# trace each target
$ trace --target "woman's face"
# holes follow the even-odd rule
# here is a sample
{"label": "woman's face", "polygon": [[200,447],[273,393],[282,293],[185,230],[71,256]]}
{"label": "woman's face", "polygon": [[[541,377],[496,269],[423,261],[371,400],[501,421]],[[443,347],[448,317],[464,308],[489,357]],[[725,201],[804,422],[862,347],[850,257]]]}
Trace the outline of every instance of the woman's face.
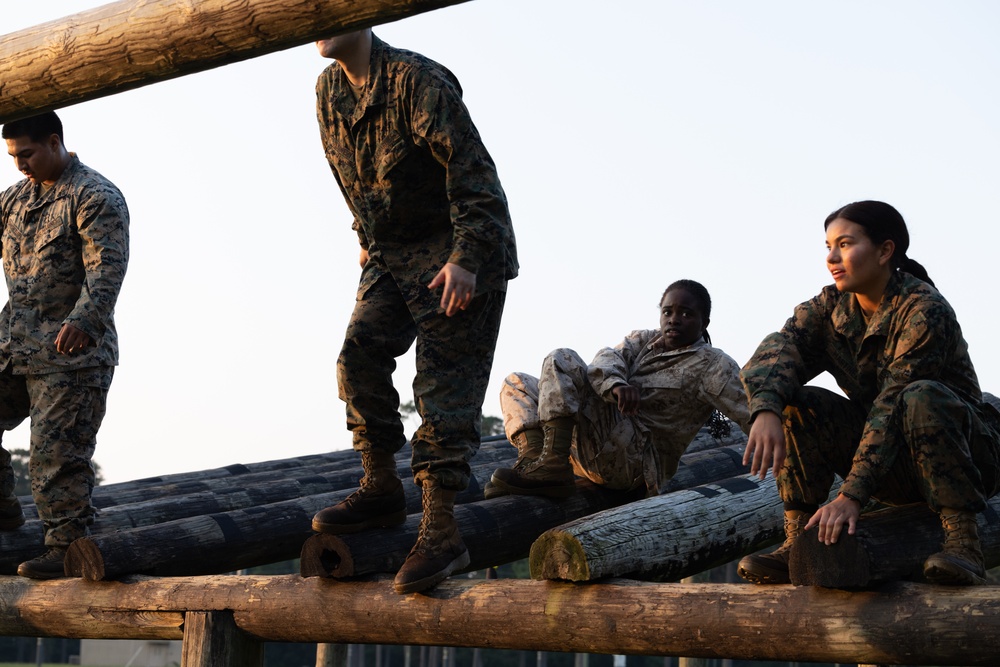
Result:
{"label": "woman's face", "polygon": [[660,305],[660,329],[663,347],[667,350],[674,350],[689,346],[698,340],[708,324],[702,313],[697,300],[684,288],[675,288],[665,294]]}
{"label": "woman's face", "polygon": [[894,248],[893,241],[886,241],[878,245],[874,244],[862,226],[842,218],[837,218],[828,225],[826,232],[827,264],[837,288],[843,292],[857,293],[871,297],[880,297],[892,272],[891,259]]}

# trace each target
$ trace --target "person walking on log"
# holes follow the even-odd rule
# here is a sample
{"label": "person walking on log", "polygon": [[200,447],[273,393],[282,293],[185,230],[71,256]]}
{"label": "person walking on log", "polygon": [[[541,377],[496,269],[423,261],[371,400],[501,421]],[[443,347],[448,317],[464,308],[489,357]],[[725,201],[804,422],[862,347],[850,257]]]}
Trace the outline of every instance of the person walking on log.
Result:
{"label": "person walking on log", "polygon": [[680,458],[700,428],[711,419],[727,426],[720,412],[747,431],[749,418],[747,403],[739,377],[739,365],[723,351],[711,345],[708,329],[712,303],[706,287],[692,280],[679,280],[668,287],[660,300],[660,329],[634,331],[615,347],[602,348],[589,366],[575,351],[566,348],[554,350],[543,361],[540,378],[518,372],[508,375],[499,394],[506,435],[519,451],[514,467],[496,469],[483,492],[488,498],[508,494],[564,498],[576,492],[575,475],[610,489],[654,495],[675,474]]}
{"label": "person walking on log", "polygon": [[[0,194],[0,229],[8,300],[0,317],[0,432],[11,429],[30,416],[30,446],[29,467],[33,499],[44,528],[45,553],[18,565],[18,575],[41,579],[62,577],[65,551],[73,540],[87,535],[95,515],[91,497],[96,478],[92,460],[119,351],[113,313],[127,268],[129,248],[129,214],[125,200],[117,187],[65,149],[62,122],[53,111],[3,125],[2,135],[18,169],[27,177]],[[26,521],[14,491],[15,482],[10,453],[0,446],[0,529],[13,530]]]}
{"label": "person walking on log", "polygon": [[469,556],[453,516],[455,495],[470,483],[470,460],[479,447],[482,408],[504,305],[507,281],[518,275],[515,240],[506,199],[497,172],[463,101],[461,85],[447,68],[421,55],[389,46],[365,29],[316,42],[321,55],[335,60],[320,76],[316,87],[319,127],[327,160],[351,211],[360,242],[361,274],[356,303],[337,365],[340,398],[347,403],[347,424],[364,467],[359,489],[342,502],[317,513],[312,521],[314,531],[335,534],[398,525],[406,519],[404,496],[393,456],[405,443],[398,396],[390,378],[397,359],[416,341],[415,404],[422,422],[412,438],[412,475],[421,490],[423,513],[418,539],[395,578],[395,592],[408,593],[427,589],[468,564]]}
{"label": "person walking on log", "polygon": [[[909,235],[903,217],[894,207],[880,201],[858,201],[835,211],[826,218],[827,264],[835,283],[798,306],[781,330],[766,337],[742,371],[753,420],[744,459],[761,478],[772,467],[784,506],[785,543],[771,554],[746,556],[737,567],[741,576],[754,583],[789,583],[788,555],[794,538],[815,525],[822,543],[834,544],[845,530],[853,535],[862,509],[873,497],[886,504],[927,503],[940,517],[945,536],[942,550],[927,557],[922,570],[927,581],[965,586],[984,582],[984,567],[975,518],[1000,487],[1000,413],[984,400],[955,312],[930,280],[924,267],[908,257]],[[846,396],[804,384],[825,370],[831,373]],[[844,480],[836,497],[823,507],[837,474]]]}

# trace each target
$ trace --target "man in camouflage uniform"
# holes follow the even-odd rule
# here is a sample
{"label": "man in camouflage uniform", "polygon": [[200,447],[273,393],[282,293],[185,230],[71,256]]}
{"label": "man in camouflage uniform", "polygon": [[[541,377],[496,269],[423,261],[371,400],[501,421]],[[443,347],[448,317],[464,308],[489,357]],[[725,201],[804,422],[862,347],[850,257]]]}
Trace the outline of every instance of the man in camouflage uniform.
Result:
{"label": "man in camouflage uniform", "polygon": [[352,212],[361,247],[361,275],[356,304],[337,365],[340,396],[347,404],[347,422],[365,471],[359,489],[342,503],[321,511],[313,518],[314,531],[342,533],[403,523],[406,515],[404,497],[393,456],[406,442],[391,377],[397,359],[416,341],[415,403],[422,422],[412,439],[412,474],[422,491],[423,515],[419,538],[396,577],[395,591],[405,593],[427,589],[470,562],[453,517],[454,495],[469,484],[469,461],[479,447],[482,403],[488,381],[508,281],[517,275],[515,243],[505,195],[492,162],[462,100],[460,84],[446,68],[420,55],[388,46],[367,29],[317,42],[320,54],[335,60],[318,78],[317,112],[326,158]]}
{"label": "man in camouflage uniform", "polygon": [[[96,513],[90,500],[96,477],[91,463],[119,350],[113,312],[127,267],[129,214],[123,196],[114,185],[65,149],[61,122],[54,111],[4,125],[2,135],[18,169],[27,177],[0,195],[3,265],[9,297],[0,317],[0,429],[11,430],[28,416],[31,424],[29,471],[33,498],[45,530],[46,553],[19,565],[18,574],[44,579],[62,576],[65,550],[73,540],[86,535]],[[0,447],[0,529],[13,530],[25,522],[15,493],[10,453]]]}

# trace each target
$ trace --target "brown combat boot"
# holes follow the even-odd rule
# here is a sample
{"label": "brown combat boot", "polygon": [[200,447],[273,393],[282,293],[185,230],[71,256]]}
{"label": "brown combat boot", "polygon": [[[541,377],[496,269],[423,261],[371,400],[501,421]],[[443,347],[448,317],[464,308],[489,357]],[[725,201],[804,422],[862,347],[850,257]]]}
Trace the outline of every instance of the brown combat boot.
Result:
{"label": "brown combat boot", "polygon": [[543,450],[537,459],[520,470],[513,468],[498,468],[491,477],[491,482],[497,487],[511,494],[520,495],[536,495],[557,498],[565,498],[575,493],[576,489],[575,478],[569,459],[575,421],[572,417],[552,419],[543,424],[544,440]]}
{"label": "brown combat boot", "polygon": [[20,563],[17,569],[17,574],[24,577],[43,580],[59,578],[66,576],[64,570],[64,561],[67,549],[63,547],[49,547],[46,552],[30,560]]}
{"label": "brown combat boot", "polygon": [[939,512],[945,536],[942,551],[928,557],[924,564],[924,577],[931,583],[951,585],[974,585],[986,583],[984,562],[978,532],[975,513],[944,508]]}
{"label": "brown combat boot", "polygon": [[436,479],[428,478],[422,481],[422,498],[423,514],[419,529],[417,541],[394,579],[394,589],[396,593],[403,594],[418,592],[435,586],[456,571],[469,565],[470,557],[454,518],[454,503],[457,491],[444,490]]}
{"label": "brown combat boot", "polygon": [[[527,429],[516,434],[510,439],[518,451],[518,456],[512,468],[514,470],[522,470],[529,464],[535,461],[541,454],[544,447],[544,436],[541,428]],[[488,499],[501,496],[508,495],[507,491],[498,487],[490,479],[484,487],[484,498]]]}
{"label": "brown combat boot", "polygon": [[750,555],[741,559],[738,565],[738,574],[743,578],[755,584],[790,584],[789,569],[789,555],[791,547],[796,538],[804,532],[804,528],[813,513],[797,510],[785,510],[784,515],[784,530],[786,538],[782,545],[770,553]]}
{"label": "brown combat boot", "polygon": [[362,465],[365,473],[360,482],[360,488],[338,504],[321,510],[314,515],[311,528],[319,533],[338,534],[354,533],[371,528],[386,528],[404,523],[406,519],[405,497],[402,484],[397,474],[393,455],[385,452],[362,451]]}

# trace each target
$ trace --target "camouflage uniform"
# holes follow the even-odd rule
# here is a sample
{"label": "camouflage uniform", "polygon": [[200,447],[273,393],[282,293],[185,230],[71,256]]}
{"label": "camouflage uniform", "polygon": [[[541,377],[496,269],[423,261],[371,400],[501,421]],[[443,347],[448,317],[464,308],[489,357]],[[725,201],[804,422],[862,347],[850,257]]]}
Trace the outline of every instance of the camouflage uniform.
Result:
{"label": "camouflage uniform", "polygon": [[[416,481],[432,475],[447,489],[462,490],[469,481],[469,460],[479,448],[482,403],[488,379],[508,281],[517,275],[515,242],[506,200],[493,163],[463,103],[460,84],[446,68],[418,54],[393,48],[373,36],[368,80],[357,101],[339,63],[334,62],[320,75],[317,85],[317,112],[326,158],[354,216],[353,226],[370,258],[362,271],[355,309],[338,362],[339,397],[347,403],[348,427],[353,432],[354,449],[395,452],[406,442],[398,410],[399,397],[390,380],[396,359],[416,340],[415,403],[423,421],[413,438],[413,470]],[[440,294],[426,287],[448,261],[476,274],[476,295],[468,309],[448,318],[439,310]]]}
{"label": "camouflage uniform", "polygon": [[[747,430],[749,416],[746,397],[739,380],[739,366],[731,357],[702,340],[686,348],[670,351],[654,350],[649,344],[659,332],[655,330],[632,331],[617,347],[600,350],[589,367],[573,349],[557,349],[544,359],[540,378],[516,372],[506,378],[500,397],[506,435],[511,438],[527,428],[540,428],[541,423],[562,417],[575,417],[577,424],[570,456],[576,474],[606,487],[622,490],[645,487],[648,495],[657,495],[659,487],[675,474],[681,454],[716,409]],[[613,388],[628,383],[641,389],[641,406],[638,415],[626,416],[618,410]]]}
{"label": "camouflage uniform", "polygon": [[[765,338],[742,372],[752,416],[765,409],[784,415],[788,459],[776,479],[786,509],[810,511],[825,501],[836,474],[844,480],[839,492],[864,504],[873,497],[890,504],[924,501],[935,511],[945,508],[979,512],[1000,487],[1000,414],[983,399],[966,344],[951,306],[930,284],[898,271],[888,283],[879,308],[867,324],[854,295],[828,286],[818,296],[798,306],[782,330]],[[831,373],[848,398],[820,388],[802,386],[825,370]]]}
{"label": "camouflage uniform", "polygon": [[[112,315],[128,262],[128,210],[122,194],[114,185],[70,154],[70,162],[55,184],[45,191],[26,178],[0,195],[3,265],[9,298],[0,316],[0,428],[8,431],[30,416],[31,429],[29,466],[34,500],[44,525],[46,546],[66,546],[74,539],[85,535],[95,513],[90,501],[95,476],[91,462],[118,354],[118,341]],[[55,348],[55,338],[65,322],[89,334],[93,344],[77,354],[60,354]],[[0,494],[13,492],[13,475],[9,467],[9,453],[0,453]]]}

